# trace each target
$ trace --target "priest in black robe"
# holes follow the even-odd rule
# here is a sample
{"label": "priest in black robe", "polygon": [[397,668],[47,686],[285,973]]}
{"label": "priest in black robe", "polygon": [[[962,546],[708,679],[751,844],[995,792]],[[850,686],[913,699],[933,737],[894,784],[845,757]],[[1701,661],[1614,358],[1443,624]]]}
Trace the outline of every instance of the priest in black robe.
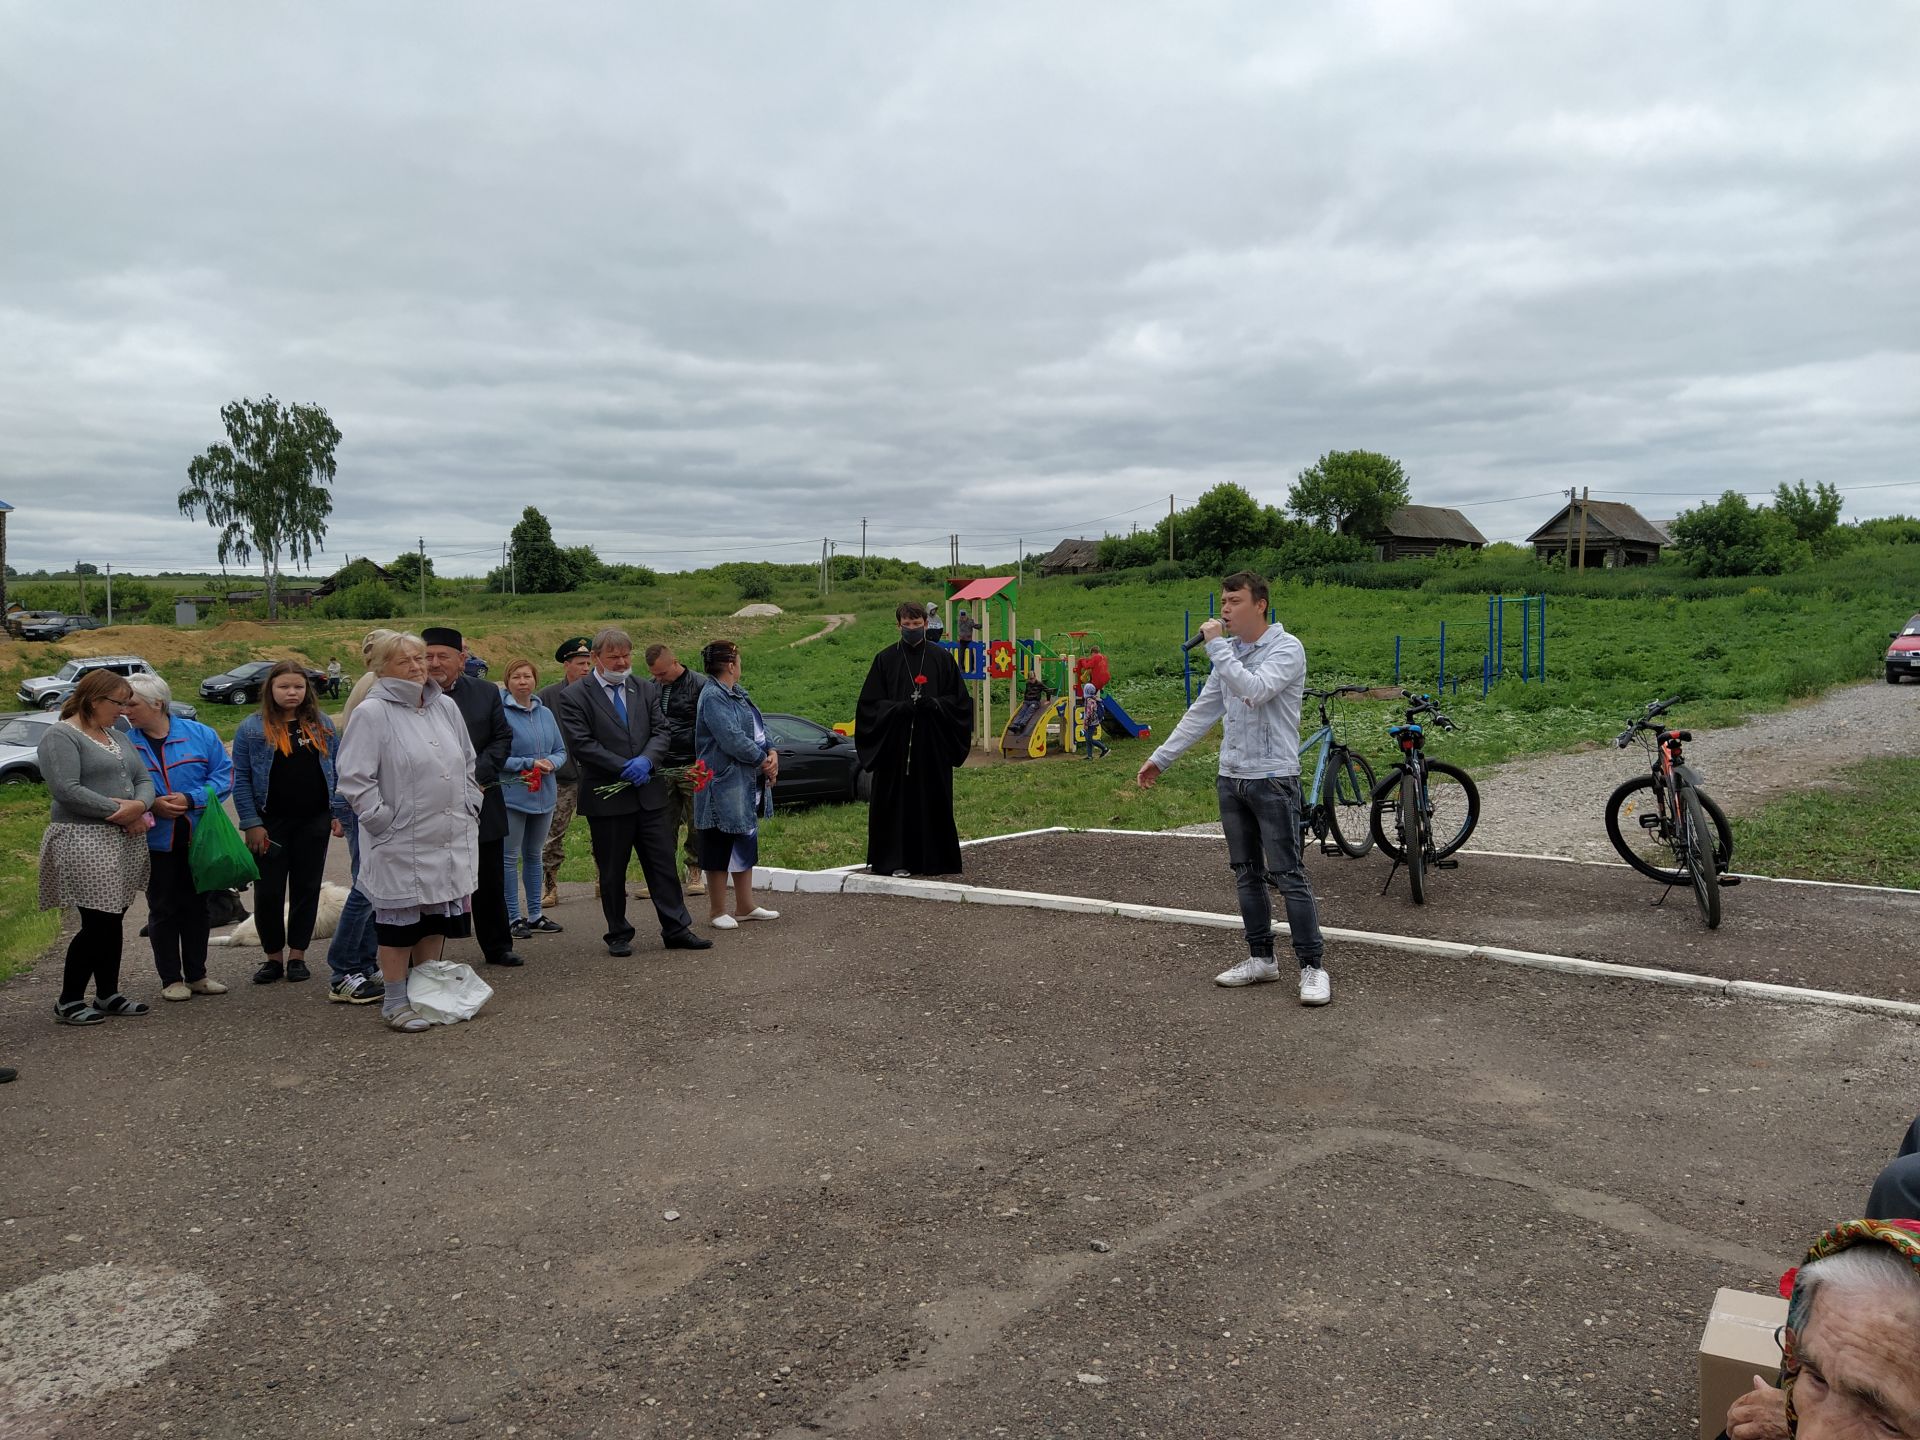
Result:
{"label": "priest in black robe", "polygon": [[862,767],[872,776],[867,862],[873,874],[947,875],[961,872],[961,855],[953,808],[953,770],[966,761],[972,742],[973,705],[954,659],[927,638],[926,611],[914,602],[902,602],[895,611],[901,638],[875,657],[861,692],[856,713],[855,738]]}

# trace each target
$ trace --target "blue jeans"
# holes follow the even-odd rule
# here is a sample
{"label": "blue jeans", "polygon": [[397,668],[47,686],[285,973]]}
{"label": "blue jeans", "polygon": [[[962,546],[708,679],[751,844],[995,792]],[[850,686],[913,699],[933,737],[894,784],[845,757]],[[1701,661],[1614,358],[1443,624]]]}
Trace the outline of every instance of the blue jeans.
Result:
{"label": "blue jeans", "polygon": [[371,903],[357,885],[360,857],[357,818],[349,815],[343,825],[350,852],[352,877],[355,882],[344,905],[327,953],[327,962],[335,983],[353,974],[377,977],[377,942]]}
{"label": "blue jeans", "polygon": [[1301,793],[1299,778],[1241,780],[1220,776],[1217,781],[1219,807],[1250,955],[1270,959],[1274,952],[1268,876],[1274,877],[1284,898],[1292,945],[1301,967],[1321,965],[1323,941],[1317,917],[1317,907],[1304,869],[1298,840]]}
{"label": "blue jeans", "polygon": [[520,890],[523,882],[526,892],[525,919],[532,921],[542,918],[541,902],[544,880],[542,852],[553,818],[552,812],[529,813],[508,808],[508,831],[504,844],[504,874],[507,910],[510,921],[521,919]]}

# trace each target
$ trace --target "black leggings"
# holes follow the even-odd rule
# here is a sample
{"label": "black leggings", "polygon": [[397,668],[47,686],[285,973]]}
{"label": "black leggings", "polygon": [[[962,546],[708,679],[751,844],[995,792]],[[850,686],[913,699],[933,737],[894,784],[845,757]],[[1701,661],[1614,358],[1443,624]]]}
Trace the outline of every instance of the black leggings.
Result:
{"label": "black leggings", "polygon": [[304,953],[313,937],[331,827],[331,816],[323,811],[317,815],[291,819],[268,818],[267,827],[270,843],[267,855],[257,857],[260,877],[256,887],[256,919],[261,946],[269,956],[290,948]]}
{"label": "black leggings", "polygon": [[124,912],[111,912],[80,907],[78,911],[81,926],[71,939],[67,951],[59,1004],[84,1000],[89,979],[93,982],[97,997],[104,999],[119,993]]}

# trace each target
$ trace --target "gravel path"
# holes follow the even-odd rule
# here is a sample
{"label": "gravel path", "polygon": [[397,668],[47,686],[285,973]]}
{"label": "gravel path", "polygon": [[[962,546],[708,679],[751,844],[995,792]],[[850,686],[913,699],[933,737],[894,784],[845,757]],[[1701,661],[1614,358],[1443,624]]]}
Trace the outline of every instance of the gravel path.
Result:
{"label": "gravel path", "polygon": [[[1826,784],[1835,773],[1863,759],[1912,754],[1914,736],[1920,733],[1920,688],[1874,682],[1833,690],[1816,700],[1720,730],[1694,729],[1688,759],[1729,817],[1749,813],[1784,793]],[[1623,752],[1605,740],[1578,751],[1530,757],[1475,776],[1483,811],[1470,848],[1602,860],[1617,859],[1604,831],[1603,812],[1606,799],[1621,781],[1644,772],[1647,763],[1639,749]],[[1180,828],[1183,833],[1220,834],[1216,822]]]}

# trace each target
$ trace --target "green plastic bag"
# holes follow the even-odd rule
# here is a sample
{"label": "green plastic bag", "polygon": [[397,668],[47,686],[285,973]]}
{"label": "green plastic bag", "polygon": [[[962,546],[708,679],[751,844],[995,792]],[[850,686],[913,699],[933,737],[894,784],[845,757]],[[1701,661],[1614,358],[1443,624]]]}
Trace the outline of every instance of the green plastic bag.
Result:
{"label": "green plastic bag", "polygon": [[189,854],[190,869],[197,891],[234,890],[257,881],[259,874],[255,859],[226,811],[214,788],[208,785],[204,790],[205,808],[193,829]]}

